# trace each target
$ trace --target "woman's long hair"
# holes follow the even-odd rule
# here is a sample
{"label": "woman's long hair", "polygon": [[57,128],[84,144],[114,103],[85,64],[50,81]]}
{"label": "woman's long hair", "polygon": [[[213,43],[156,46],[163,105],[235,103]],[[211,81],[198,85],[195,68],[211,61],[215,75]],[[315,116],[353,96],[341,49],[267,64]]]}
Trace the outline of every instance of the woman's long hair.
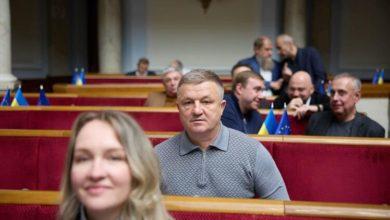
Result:
{"label": "woman's long hair", "polygon": [[115,111],[103,111],[99,112],[94,112],[82,113],[76,120],[73,125],[65,163],[61,186],[61,190],[62,200],[60,206],[59,218],[65,220],[75,220],[80,210],[81,204],[72,188],[71,179],[70,175],[72,167],[76,139],[81,129],[89,122],[95,120],[99,120],[110,124],[115,132],[118,139],[124,148],[126,153],[128,163],[132,174],[131,181],[131,191],[127,201],[124,205],[121,214],[122,219],[148,219],[152,220],[167,219],[171,219],[162,202],[162,196],[159,188],[160,184],[159,178],[160,172],[159,164],[151,143],[138,124],[127,114]]}

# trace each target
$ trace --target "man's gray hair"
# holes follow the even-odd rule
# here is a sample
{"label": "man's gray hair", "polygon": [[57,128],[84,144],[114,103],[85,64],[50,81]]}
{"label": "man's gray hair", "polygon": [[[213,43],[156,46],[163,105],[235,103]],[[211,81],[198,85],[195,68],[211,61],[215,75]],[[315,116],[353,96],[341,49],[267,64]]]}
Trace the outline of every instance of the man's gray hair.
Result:
{"label": "man's gray hair", "polygon": [[224,90],[223,85],[221,80],[220,79],[217,74],[210,70],[200,69],[194,69],[188,73],[183,76],[178,85],[178,91],[181,86],[187,84],[193,84],[197,85],[202,83],[205,82],[213,82],[217,85],[217,89],[219,97],[223,100]]}
{"label": "man's gray hair", "polygon": [[347,78],[351,80],[353,84],[354,89],[356,92],[360,92],[361,90],[361,80],[353,75],[349,73],[342,73],[340,74],[339,74],[335,76],[334,76],[333,80],[335,80],[343,78]]}

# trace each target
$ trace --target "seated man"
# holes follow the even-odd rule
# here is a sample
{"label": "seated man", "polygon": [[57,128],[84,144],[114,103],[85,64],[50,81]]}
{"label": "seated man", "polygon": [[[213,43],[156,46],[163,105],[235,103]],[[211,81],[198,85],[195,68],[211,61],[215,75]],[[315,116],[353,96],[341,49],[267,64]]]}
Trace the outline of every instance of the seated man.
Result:
{"label": "seated man", "polygon": [[234,65],[231,70],[231,75],[232,79],[239,73],[246,71],[252,71],[251,67],[249,65],[245,64],[242,64],[238,63]]}
{"label": "seated man", "polygon": [[247,134],[257,134],[262,124],[262,120],[260,114],[258,110],[260,102],[263,97],[262,92],[265,87],[264,82],[261,76],[251,71],[246,71],[240,73],[233,78],[233,82],[232,91],[230,94],[227,94],[223,97],[226,101],[226,106],[223,112],[221,120],[224,125]]}
{"label": "seated man", "polygon": [[149,60],[146,58],[140,58],[137,64],[137,70],[130,72],[126,75],[135,76],[154,76],[157,74],[153,71],[148,70],[149,66]]}
{"label": "seated man", "polygon": [[288,200],[289,198],[284,182],[278,169],[270,154],[259,141],[253,139],[242,133],[224,126],[220,121],[221,116],[226,103],[223,99],[224,88],[221,81],[215,73],[205,70],[193,70],[184,76],[179,83],[177,104],[181,121],[185,130],[177,135],[156,146],[156,152],[159,158],[162,176],[161,186],[163,194],[172,195],[178,195],[212,197],[227,197],[250,198],[258,197],[268,199],[279,199]]}
{"label": "seated man", "polygon": [[265,86],[267,90],[272,90],[275,94],[279,94],[281,87],[283,83],[283,79],[281,73],[281,67],[280,63],[272,59],[273,47],[272,42],[269,38],[265,36],[260,36],[262,37],[257,38],[253,44],[253,48],[254,54],[253,56],[239,61],[238,64],[250,65],[251,70],[260,75],[265,79]]}
{"label": "seated man", "polygon": [[177,87],[179,82],[182,77],[182,73],[177,70],[173,68],[169,68],[164,71],[164,72],[162,76],[162,80],[165,91],[163,92],[155,92],[149,93],[148,97],[145,103],[145,106],[154,107],[175,106],[176,106]]}
{"label": "seated man", "polygon": [[359,79],[347,73],[343,73],[335,76],[332,82],[332,85],[330,103],[331,111],[313,114],[310,119],[306,130],[306,134],[311,135],[336,136],[367,137],[385,137],[385,131],[383,127],[368,117],[356,111],[356,105],[360,99],[361,83]]}
{"label": "seated man", "polygon": [[287,92],[283,92],[279,97],[275,99],[274,104],[274,109],[279,109],[284,108],[284,103],[286,103],[289,110],[295,111],[295,115],[300,119],[311,113],[330,110],[329,101],[330,103],[329,96],[321,94],[315,91],[312,82],[310,75],[304,71],[299,71],[292,75],[287,88]]}

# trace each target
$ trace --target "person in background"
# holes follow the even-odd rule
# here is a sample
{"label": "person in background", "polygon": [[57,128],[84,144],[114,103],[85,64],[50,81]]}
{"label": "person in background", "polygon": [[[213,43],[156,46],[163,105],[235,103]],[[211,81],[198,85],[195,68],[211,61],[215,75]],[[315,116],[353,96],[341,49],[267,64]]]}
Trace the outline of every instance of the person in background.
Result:
{"label": "person in background", "polygon": [[289,198],[284,182],[278,169],[270,154],[259,141],[251,138],[241,132],[225,127],[220,121],[226,102],[223,98],[224,90],[221,80],[215,73],[208,70],[193,70],[189,73],[185,74],[179,83],[177,103],[180,119],[184,128],[183,132],[161,143],[155,147],[161,166],[162,182],[161,187],[163,194],[174,195],[212,197],[256,198],[288,200]]}
{"label": "person in background", "polygon": [[357,112],[356,105],[360,99],[361,95],[361,81],[353,75],[347,73],[343,73],[335,76],[332,81],[331,85],[332,87],[331,92],[330,103],[331,111],[321,112],[311,115],[306,131],[306,135],[337,136],[362,137],[385,137],[385,131],[383,127],[376,122],[365,115]]}
{"label": "person in background", "polygon": [[146,106],[153,107],[159,107],[176,106],[177,89],[178,85],[179,82],[182,77],[182,73],[178,70],[173,68],[169,68],[163,71],[165,72],[162,75],[162,81],[165,91],[161,92],[153,92],[149,93],[148,97],[144,105]]}
{"label": "person in background", "polygon": [[127,75],[134,76],[154,76],[157,74],[153,71],[150,71],[149,68],[149,60],[146,58],[140,58],[137,64],[137,69],[134,71],[128,73]]}
{"label": "person in background", "polygon": [[310,75],[304,71],[299,71],[293,74],[289,82],[286,92],[282,92],[280,96],[275,99],[274,104],[275,109],[283,109],[286,102],[288,110],[291,110],[295,112],[295,116],[299,119],[301,119],[316,112],[326,111],[330,111],[330,101],[328,96],[317,92],[314,89]]}
{"label": "person in background", "polygon": [[234,65],[231,70],[231,76],[233,80],[235,76],[239,73],[246,71],[252,71],[251,67],[248,65],[246,64],[242,64],[238,63]]}
{"label": "person in background", "polygon": [[269,38],[265,36],[261,36],[254,41],[253,46],[254,55],[253,56],[239,61],[238,64],[242,64],[249,65],[254,72],[261,75],[265,81],[266,90],[270,90],[275,94],[279,94],[283,83],[283,79],[281,73],[281,67],[280,63],[272,59],[273,47],[272,42]]}
{"label": "person in background", "polygon": [[183,61],[181,61],[177,59],[173,60],[172,60],[169,65],[168,68],[172,68],[176,69],[182,73],[182,74],[186,74],[186,73],[190,72],[190,69],[189,69],[185,67],[184,66],[182,62]]}
{"label": "person in background", "polygon": [[150,142],[137,123],[126,114],[114,111],[102,111],[100,112],[89,112],[81,114],[74,123],[71,134],[61,188],[62,202],[61,200],[59,215],[60,219],[72,220],[85,219],[91,220],[100,219],[112,220],[121,219],[171,219],[162,202],[162,197],[159,187],[160,183],[159,176],[159,164]]}
{"label": "person in background", "polygon": [[224,95],[224,100],[226,100],[226,106],[223,112],[221,119],[222,123],[227,127],[240,131],[247,134],[257,134],[260,129],[262,122],[261,116],[258,110],[261,101],[264,97],[262,92],[265,88],[264,81],[261,76],[251,71],[245,71],[236,75],[233,79],[232,93]]}
{"label": "person in background", "polygon": [[295,73],[299,71],[304,71],[310,74],[315,90],[320,93],[324,91],[323,87],[327,77],[326,76],[325,69],[321,58],[317,50],[311,47],[302,48],[298,48],[294,41],[292,37],[286,34],[282,34],[277,37],[276,43],[279,54],[282,59],[282,75],[285,81],[285,86],[287,86],[291,76]]}

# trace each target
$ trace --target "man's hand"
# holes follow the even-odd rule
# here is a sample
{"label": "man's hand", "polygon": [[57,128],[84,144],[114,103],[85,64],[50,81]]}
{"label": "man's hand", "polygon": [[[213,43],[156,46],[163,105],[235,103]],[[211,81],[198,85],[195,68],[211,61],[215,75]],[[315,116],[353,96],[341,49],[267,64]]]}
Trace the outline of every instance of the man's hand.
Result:
{"label": "man's hand", "polygon": [[283,78],[278,79],[277,81],[273,81],[270,83],[270,87],[275,90],[277,90],[281,89],[281,87],[283,83]]}
{"label": "man's hand", "polygon": [[299,107],[295,110],[294,116],[298,118],[296,119],[300,119],[299,120],[304,118],[307,113],[309,113],[318,112],[319,110],[317,106],[313,105],[303,105]]}
{"label": "man's hand", "polygon": [[300,98],[293,98],[289,103],[287,107],[288,107],[289,110],[294,110],[294,111],[300,107],[304,105],[302,104],[304,104],[302,99]]}
{"label": "man's hand", "polygon": [[285,63],[282,70],[283,78],[287,80],[286,81],[291,77],[293,73],[291,69],[289,68],[287,63]]}

